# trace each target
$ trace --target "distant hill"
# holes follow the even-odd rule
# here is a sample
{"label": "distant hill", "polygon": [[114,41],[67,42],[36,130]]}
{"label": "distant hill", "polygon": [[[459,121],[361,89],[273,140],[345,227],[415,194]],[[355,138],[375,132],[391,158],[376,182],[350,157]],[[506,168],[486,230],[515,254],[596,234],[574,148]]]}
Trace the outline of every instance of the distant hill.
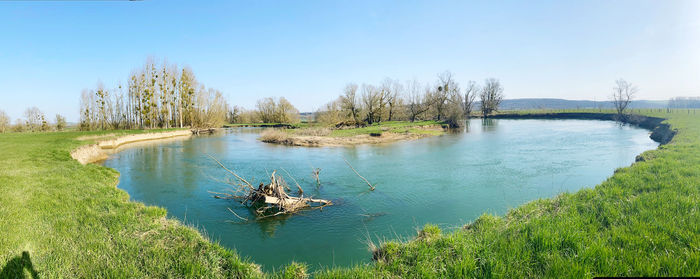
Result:
{"label": "distant hill", "polygon": [[[613,103],[610,101],[571,100],[548,98],[524,98],[522,99],[507,99],[502,102],[500,109],[507,110],[547,109],[576,109],[599,108],[613,108]],[[630,108],[666,108],[668,105],[668,101],[635,100],[630,104]]]}

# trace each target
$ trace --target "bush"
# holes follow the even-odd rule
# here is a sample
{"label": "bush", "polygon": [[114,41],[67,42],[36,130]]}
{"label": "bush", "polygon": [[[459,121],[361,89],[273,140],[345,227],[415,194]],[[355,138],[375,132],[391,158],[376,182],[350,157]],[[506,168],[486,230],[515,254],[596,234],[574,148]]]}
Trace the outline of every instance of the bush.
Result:
{"label": "bush", "polygon": [[261,134],[261,138],[260,136],[261,141],[266,142],[273,142],[278,143],[285,142],[289,137],[287,133],[278,129],[271,128],[269,129],[265,129]]}

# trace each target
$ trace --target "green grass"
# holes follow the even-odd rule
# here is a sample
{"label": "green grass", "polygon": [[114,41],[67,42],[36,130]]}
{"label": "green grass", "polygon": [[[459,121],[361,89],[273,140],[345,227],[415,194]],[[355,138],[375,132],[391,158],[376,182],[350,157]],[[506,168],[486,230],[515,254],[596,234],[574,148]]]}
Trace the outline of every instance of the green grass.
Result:
{"label": "green grass", "polygon": [[[426,225],[415,240],[405,242],[391,241],[383,244],[377,255],[381,261],[367,265],[323,270],[311,275],[317,278],[356,278],[575,277],[642,275],[700,275],[700,115],[694,111],[676,110],[672,112],[649,110],[638,113],[665,118],[678,133],[671,143],[642,154],[645,161],[617,170],[613,176],[594,188],[534,201],[509,211],[505,216],[484,215],[460,230],[443,231],[436,225]],[[229,250],[209,241],[196,230],[166,217],[165,209],[129,201],[127,193],[116,188],[118,173],[111,169],[92,164],[83,166],[70,158],[69,152],[76,147],[88,143],[75,140],[78,136],[106,134],[112,132],[66,132],[62,133],[0,134],[0,278],[30,275],[32,270],[44,278],[67,277],[259,277],[255,266]],[[358,129],[344,130],[349,135],[408,128],[418,123],[392,122]],[[297,278],[306,276],[306,264],[293,263],[270,277]],[[118,131],[123,134],[138,133],[143,131]]]}
{"label": "green grass", "polygon": [[537,200],[511,210],[504,217],[484,215],[461,229],[444,233],[432,225],[427,225],[416,240],[405,242],[392,241],[382,245],[379,254],[381,260],[374,264],[345,268],[328,269],[316,274],[316,278],[469,278],[526,278],[537,277],[560,278],[590,278],[594,276],[700,276],[700,114],[685,110],[678,110],[668,113],[655,110],[640,110],[642,114],[665,118],[678,133],[670,144],[641,154],[647,160],[617,170],[614,175],[593,189],[586,189],[573,193],[562,194],[554,198]]}
{"label": "green grass", "polygon": [[372,133],[380,133],[384,132],[399,133],[407,133],[437,135],[444,134],[444,131],[420,129],[421,126],[443,125],[441,122],[433,121],[418,121],[414,122],[406,121],[390,121],[388,122],[375,123],[366,127],[347,129],[338,129],[331,132],[330,136],[335,137],[346,137],[360,135],[368,135]]}
{"label": "green grass", "polygon": [[144,131],[110,131],[104,132],[11,133],[0,135],[0,278],[14,278],[29,275],[34,271],[43,278],[109,277],[113,278],[172,277],[247,277],[256,275],[256,267],[238,257],[235,253],[207,240],[197,230],[167,218],[165,209],[130,201],[127,193],[116,188],[119,174],[115,170],[93,164],[81,165],[70,157],[69,152],[76,147],[88,143],[75,140],[77,136],[108,134],[125,134],[140,133]]}

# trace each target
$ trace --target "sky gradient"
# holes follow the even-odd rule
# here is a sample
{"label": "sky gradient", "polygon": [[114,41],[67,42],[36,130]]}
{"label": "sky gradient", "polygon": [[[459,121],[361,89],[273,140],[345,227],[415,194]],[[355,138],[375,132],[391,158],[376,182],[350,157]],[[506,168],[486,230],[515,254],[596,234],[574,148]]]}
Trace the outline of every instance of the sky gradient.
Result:
{"label": "sky gradient", "polygon": [[338,96],[347,82],[378,83],[386,77],[403,80],[414,79],[433,83],[438,73],[449,69],[461,84],[493,77],[501,80],[506,98],[550,98],[607,100],[616,79],[624,78],[639,87],[638,99],[664,100],[674,96],[700,96],[700,1],[364,1],[169,1],[147,0],[139,2],[117,1],[0,1],[0,108],[16,120],[29,106],[37,106],[52,119],[57,112],[65,115],[69,121],[77,121],[80,91],[85,88],[93,88],[99,79],[109,87],[126,81],[130,71],[142,65],[149,56],[192,67],[199,81],[210,87],[222,90],[230,103],[251,108],[260,97],[285,96],[301,111],[312,111]]}

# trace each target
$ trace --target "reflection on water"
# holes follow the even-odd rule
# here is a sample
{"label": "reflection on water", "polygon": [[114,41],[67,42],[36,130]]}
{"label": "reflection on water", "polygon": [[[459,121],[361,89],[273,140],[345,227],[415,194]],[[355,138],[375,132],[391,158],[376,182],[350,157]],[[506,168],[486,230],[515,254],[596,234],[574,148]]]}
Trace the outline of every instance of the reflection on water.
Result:
{"label": "reflection on water", "polygon": [[[445,228],[455,228],[485,213],[503,214],[509,209],[531,200],[596,185],[612,174],[614,169],[631,164],[637,154],[657,146],[648,137],[648,131],[604,121],[570,120],[530,120],[474,119],[462,130],[442,136],[385,145],[318,148],[292,147],[261,143],[257,139],[261,128],[236,128],[217,134],[143,145],[122,150],[104,163],[121,171],[119,188],[126,190],[134,200],[165,207],[171,216],[199,228],[212,238],[269,269],[276,268],[293,260],[307,262],[314,268],[336,265],[345,266],[369,261],[371,256],[364,244],[368,236],[374,239],[391,239],[414,236],[416,228],[430,222]],[[209,191],[226,191],[227,173],[204,154],[211,154],[241,175],[258,183],[265,180],[273,170],[287,169],[302,186],[306,195],[333,200],[334,205],[323,209],[261,221],[244,222],[231,214],[228,207],[247,219],[254,220],[253,211],[230,200],[214,199]],[[343,158],[347,159],[360,173],[376,185],[376,191],[368,192],[366,184],[345,165]],[[312,166],[322,168],[320,179],[322,184],[319,188],[311,174]]]}

